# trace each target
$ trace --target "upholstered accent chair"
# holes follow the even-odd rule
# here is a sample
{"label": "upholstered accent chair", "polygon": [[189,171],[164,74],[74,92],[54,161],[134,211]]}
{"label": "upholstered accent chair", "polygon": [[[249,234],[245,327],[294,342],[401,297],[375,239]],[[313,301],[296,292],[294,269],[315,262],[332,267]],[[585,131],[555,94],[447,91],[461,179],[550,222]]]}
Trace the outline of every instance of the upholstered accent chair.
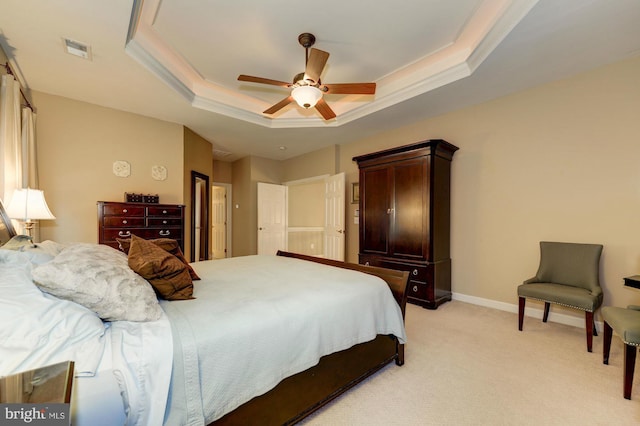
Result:
{"label": "upholstered accent chair", "polygon": [[631,395],[636,356],[640,342],[640,306],[630,305],[627,309],[618,307],[603,307],[601,310],[604,322],[603,363],[608,365],[612,335],[614,331],[622,340],[625,346],[624,357],[624,377],[623,394],[625,399],[631,399]]}
{"label": "upholstered accent chair", "polygon": [[543,322],[547,322],[551,302],[552,303],[585,311],[585,321],[588,352],[592,352],[593,335],[597,335],[594,320],[594,313],[603,303],[603,292],[599,282],[599,266],[603,246],[599,244],[589,244],[542,241],[540,245],[540,262],[538,270],[535,276],[527,280],[517,288],[519,299],[519,330],[522,331],[526,299],[528,298],[544,302]]}

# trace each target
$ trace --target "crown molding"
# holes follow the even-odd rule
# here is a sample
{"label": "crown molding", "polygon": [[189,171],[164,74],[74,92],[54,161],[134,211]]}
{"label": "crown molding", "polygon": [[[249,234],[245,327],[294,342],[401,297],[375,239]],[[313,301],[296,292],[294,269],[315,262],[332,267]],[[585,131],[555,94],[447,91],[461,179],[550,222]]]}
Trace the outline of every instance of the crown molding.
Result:
{"label": "crown molding", "polygon": [[348,97],[340,101],[338,118],[326,121],[317,116],[309,117],[293,117],[293,112],[289,111],[272,118],[258,112],[271,107],[266,102],[241,93],[230,90],[207,80],[164,41],[153,28],[153,22],[161,6],[161,0],[134,0],[125,49],[127,53],[179,94],[194,107],[262,126],[273,128],[335,127],[343,125],[378,111],[471,75],[539,0],[485,0],[476,11],[455,42],[377,80],[377,93],[369,103],[350,102]]}

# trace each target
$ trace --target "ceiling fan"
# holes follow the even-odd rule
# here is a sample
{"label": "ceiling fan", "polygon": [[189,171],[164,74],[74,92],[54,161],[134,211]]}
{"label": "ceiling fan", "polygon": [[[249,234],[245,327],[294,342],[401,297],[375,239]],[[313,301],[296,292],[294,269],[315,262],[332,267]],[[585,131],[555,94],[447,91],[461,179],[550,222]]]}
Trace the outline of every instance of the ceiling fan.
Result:
{"label": "ceiling fan", "polygon": [[376,83],[359,83],[323,84],[319,78],[329,57],[329,53],[312,47],[315,42],[315,35],[308,33],[299,34],[298,41],[305,49],[305,59],[306,67],[304,72],[296,75],[293,79],[293,83],[245,75],[240,75],[237,80],[248,82],[259,83],[284,87],[292,89],[290,95],[263,112],[265,114],[273,114],[294,101],[304,108],[310,108],[315,107],[326,121],[336,117],[335,113],[323,99],[323,94],[358,94],[371,95],[375,94]]}

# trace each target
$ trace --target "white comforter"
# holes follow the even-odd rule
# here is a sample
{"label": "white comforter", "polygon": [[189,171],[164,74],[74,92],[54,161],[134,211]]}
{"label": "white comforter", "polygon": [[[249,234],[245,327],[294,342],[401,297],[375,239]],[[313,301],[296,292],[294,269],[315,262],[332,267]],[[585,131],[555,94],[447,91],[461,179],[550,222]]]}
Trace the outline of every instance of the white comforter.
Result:
{"label": "white comforter", "polygon": [[194,300],[162,302],[162,306],[171,321],[174,340],[174,360],[171,389],[164,424],[202,425],[214,421],[254,397],[270,390],[282,379],[315,365],[322,356],[374,339],[377,334],[394,334],[403,344],[406,338],[401,312],[386,283],[378,277],[301,260],[275,256],[248,256],[197,263],[192,265],[203,280],[195,283]]}

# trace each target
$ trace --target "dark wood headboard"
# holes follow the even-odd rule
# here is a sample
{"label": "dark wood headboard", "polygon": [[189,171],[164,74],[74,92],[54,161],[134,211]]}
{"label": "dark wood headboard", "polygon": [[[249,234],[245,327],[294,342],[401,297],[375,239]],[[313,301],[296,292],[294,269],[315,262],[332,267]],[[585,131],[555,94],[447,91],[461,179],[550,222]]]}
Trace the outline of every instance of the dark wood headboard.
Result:
{"label": "dark wood headboard", "polygon": [[11,221],[6,212],[1,202],[0,203],[0,246],[4,244],[10,240],[10,239],[16,235],[16,233],[12,225]]}

